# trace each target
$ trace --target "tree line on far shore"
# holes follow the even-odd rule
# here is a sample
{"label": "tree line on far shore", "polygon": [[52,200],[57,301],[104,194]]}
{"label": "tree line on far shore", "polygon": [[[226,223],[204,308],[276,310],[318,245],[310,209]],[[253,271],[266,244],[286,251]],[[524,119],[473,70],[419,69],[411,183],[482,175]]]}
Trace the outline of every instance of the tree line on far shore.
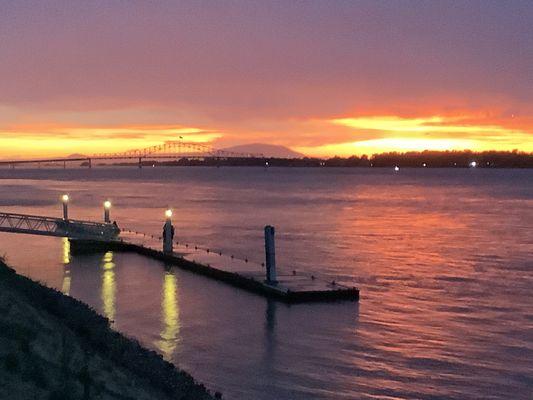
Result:
{"label": "tree line on far shore", "polygon": [[[445,151],[399,152],[392,152],[377,154],[370,156],[364,155],[360,156],[321,158],[272,158],[268,157],[262,158],[226,158],[210,157],[195,159],[186,157],[176,160],[168,161],[146,160],[141,163],[145,166],[264,166],[297,167],[416,167],[439,168],[465,168],[473,166],[483,168],[533,168],[533,153],[520,152],[516,150],[512,151],[492,151],[476,152],[465,150],[463,151]],[[131,165],[131,163],[121,163],[116,165]]]}

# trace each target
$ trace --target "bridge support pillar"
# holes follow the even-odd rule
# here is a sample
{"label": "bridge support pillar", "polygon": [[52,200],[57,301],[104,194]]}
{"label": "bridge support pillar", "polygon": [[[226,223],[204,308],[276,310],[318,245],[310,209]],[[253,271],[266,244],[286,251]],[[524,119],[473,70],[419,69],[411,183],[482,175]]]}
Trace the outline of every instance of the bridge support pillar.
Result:
{"label": "bridge support pillar", "polygon": [[268,225],[264,227],[265,241],[266,269],[266,279],[267,283],[276,283],[277,281],[276,271],[275,252],[275,242],[274,238],[275,230],[273,226]]}
{"label": "bridge support pillar", "polygon": [[63,161],[63,169],[66,169],[66,161]]}

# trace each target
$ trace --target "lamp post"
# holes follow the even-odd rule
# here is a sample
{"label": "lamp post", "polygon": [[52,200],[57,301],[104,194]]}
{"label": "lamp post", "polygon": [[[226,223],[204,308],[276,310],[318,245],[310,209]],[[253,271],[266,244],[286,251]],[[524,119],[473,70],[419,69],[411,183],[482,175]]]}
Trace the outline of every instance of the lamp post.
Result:
{"label": "lamp post", "polygon": [[163,229],[163,253],[173,253],[173,244],[174,228],[172,225],[172,209],[166,209],[165,214],[166,220]]}
{"label": "lamp post", "polygon": [[112,207],[111,201],[107,200],[103,202],[104,208],[104,222],[106,223],[110,223],[110,211],[111,205]]}
{"label": "lamp post", "polygon": [[69,197],[67,194],[63,194],[61,198],[63,206],[63,218],[64,220],[68,220],[68,207]]}

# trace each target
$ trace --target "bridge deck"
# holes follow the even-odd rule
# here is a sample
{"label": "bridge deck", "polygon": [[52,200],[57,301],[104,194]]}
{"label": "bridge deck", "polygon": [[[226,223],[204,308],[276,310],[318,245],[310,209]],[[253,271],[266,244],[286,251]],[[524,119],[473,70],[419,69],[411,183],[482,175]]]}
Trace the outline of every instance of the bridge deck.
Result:
{"label": "bridge deck", "polygon": [[71,240],[71,251],[92,251],[104,248],[120,251],[132,251],[149,256],[194,272],[211,277],[254,292],[260,294],[289,302],[344,300],[358,300],[360,291],[356,288],[336,282],[329,282],[298,271],[278,271],[278,281],[275,285],[265,282],[265,268],[260,264],[188,245],[178,243],[174,245],[174,254],[164,254],[161,250],[161,242],[159,238],[124,230],[117,241],[100,242],[81,240]]}

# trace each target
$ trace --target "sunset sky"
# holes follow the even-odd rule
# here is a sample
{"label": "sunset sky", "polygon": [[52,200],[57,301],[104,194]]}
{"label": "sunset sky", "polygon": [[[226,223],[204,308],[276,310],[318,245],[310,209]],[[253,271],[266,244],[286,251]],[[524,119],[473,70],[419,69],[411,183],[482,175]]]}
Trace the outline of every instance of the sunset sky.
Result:
{"label": "sunset sky", "polygon": [[529,1],[243,1],[50,1],[0,1],[0,159],[117,151],[145,147],[183,136],[188,141],[208,142],[219,148],[257,142],[284,145],[308,155],[350,155],[395,150],[456,149],[533,151],[533,2]]}

